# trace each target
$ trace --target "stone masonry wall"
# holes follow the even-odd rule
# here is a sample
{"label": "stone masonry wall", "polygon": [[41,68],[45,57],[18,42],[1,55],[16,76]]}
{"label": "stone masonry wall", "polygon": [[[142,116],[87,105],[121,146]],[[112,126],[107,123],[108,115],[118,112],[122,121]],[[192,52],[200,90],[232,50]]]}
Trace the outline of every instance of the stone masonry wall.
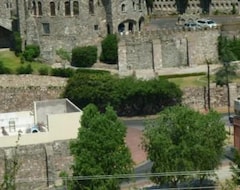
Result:
{"label": "stone masonry wall", "polygon": [[[19,169],[16,176],[17,190],[36,189],[44,189],[62,183],[59,179],[59,175],[61,171],[67,171],[70,175],[70,167],[72,163],[72,157],[69,150],[69,141],[55,141],[55,142],[44,144],[21,146],[18,149],[18,155],[17,157],[19,165]],[[3,177],[6,163],[10,163],[10,161],[15,155],[13,151],[16,147],[8,147],[10,148],[0,149],[0,158],[2,158],[0,161],[0,184]]]}

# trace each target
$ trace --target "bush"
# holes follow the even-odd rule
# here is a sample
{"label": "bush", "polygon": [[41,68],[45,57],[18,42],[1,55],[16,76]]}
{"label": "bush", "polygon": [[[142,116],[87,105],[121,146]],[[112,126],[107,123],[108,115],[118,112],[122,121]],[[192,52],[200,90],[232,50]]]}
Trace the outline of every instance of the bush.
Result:
{"label": "bush", "polygon": [[75,72],[75,70],[70,68],[56,68],[51,70],[51,75],[54,76],[65,77],[67,78],[73,76],[73,75]]}
{"label": "bush", "polygon": [[14,51],[16,56],[20,56],[18,55],[21,54],[22,50],[22,40],[19,32],[14,32],[13,35],[13,42],[11,50],[12,50]]}
{"label": "bush", "polygon": [[26,65],[27,66],[23,65],[21,67],[17,68],[17,71],[16,69],[18,75],[19,74],[32,74],[33,70],[30,64]]}
{"label": "bush", "polygon": [[44,67],[43,67],[38,70],[38,71],[40,75],[48,75],[49,71],[48,68]]}
{"label": "bush", "polygon": [[77,47],[72,50],[72,65],[78,67],[91,67],[95,62],[96,64],[97,58],[97,47],[95,46],[86,46],[84,47]]}
{"label": "bush", "polygon": [[33,45],[28,45],[25,47],[25,51],[23,52],[23,56],[26,61],[32,61],[40,55],[40,47],[37,45],[31,44]]}
{"label": "bush", "polygon": [[2,61],[0,61],[0,74],[10,74],[11,72],[11,70],[9,68],[5,67]]}
{"label": "bush", "polygon": [[107,63],[112,64],[116,64],[118,61],[118,40],[116,35],[112,34],[109,34],[102,42],[102,50],[100,58],[101,61]]}

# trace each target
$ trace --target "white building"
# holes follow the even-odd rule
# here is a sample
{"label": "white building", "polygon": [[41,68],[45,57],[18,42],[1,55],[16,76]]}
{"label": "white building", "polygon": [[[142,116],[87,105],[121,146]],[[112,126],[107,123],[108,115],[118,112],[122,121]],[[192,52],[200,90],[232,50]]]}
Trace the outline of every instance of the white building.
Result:
{"label": "white building", "polygon": [[7,113],[0,113],[0,125],[1,129],[0,138],[0,147],[6,147],[15,146],[18,138],[18,134],[21,133],[19,144],[22,145],[35,144],[51,142],[58,140],[62,140],[73,139],[77,137],[78,129],[80,126],[80,120],[82,113],[82,111],[70,101],[67,99],[58,99],[52,100],[38,101],[34,102],[34,114],[30,111],[15,112]]}

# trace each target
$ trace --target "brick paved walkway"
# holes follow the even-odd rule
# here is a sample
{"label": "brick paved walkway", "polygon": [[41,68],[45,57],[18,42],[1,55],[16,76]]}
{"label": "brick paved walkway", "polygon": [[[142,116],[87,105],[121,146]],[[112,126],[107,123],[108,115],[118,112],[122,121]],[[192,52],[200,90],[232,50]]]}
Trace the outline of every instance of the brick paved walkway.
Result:
{"label": "brick paved walkway", "polygon": [[135,165],[142,163],[147,160],[147,156],[146,152],[142,149],[141,143],[142,131],[140,129],[134,128],[128,128],[127,130],[126,143],[130,150],[132,155],[132,158],[135,163]]}

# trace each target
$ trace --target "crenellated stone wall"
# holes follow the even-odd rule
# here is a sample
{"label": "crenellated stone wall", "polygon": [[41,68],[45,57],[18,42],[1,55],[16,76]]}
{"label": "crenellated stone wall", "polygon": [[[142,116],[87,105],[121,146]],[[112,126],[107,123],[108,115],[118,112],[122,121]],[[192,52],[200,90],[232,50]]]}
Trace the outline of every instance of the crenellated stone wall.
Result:
{"label": "crenellated stone wall", "polygon": [[173,29],[170,29],[130,33],[127,35],[120,35],[120,40],[118,48],[118,53],[119,59],[118,63],[119,75],[132,75],[133,72],[140,70],[146,70],[152,71],[153,75],[162,69],[172,67],[181,67],[185,66],[190,67],[199,65],[204,64],[206,60],[210,60],[214,63],[218,63],[218,38],[221,32],[220,28],[212,29],[205,30],[205,29],[193,31],[187,31],[181,28],[177,28]]}

